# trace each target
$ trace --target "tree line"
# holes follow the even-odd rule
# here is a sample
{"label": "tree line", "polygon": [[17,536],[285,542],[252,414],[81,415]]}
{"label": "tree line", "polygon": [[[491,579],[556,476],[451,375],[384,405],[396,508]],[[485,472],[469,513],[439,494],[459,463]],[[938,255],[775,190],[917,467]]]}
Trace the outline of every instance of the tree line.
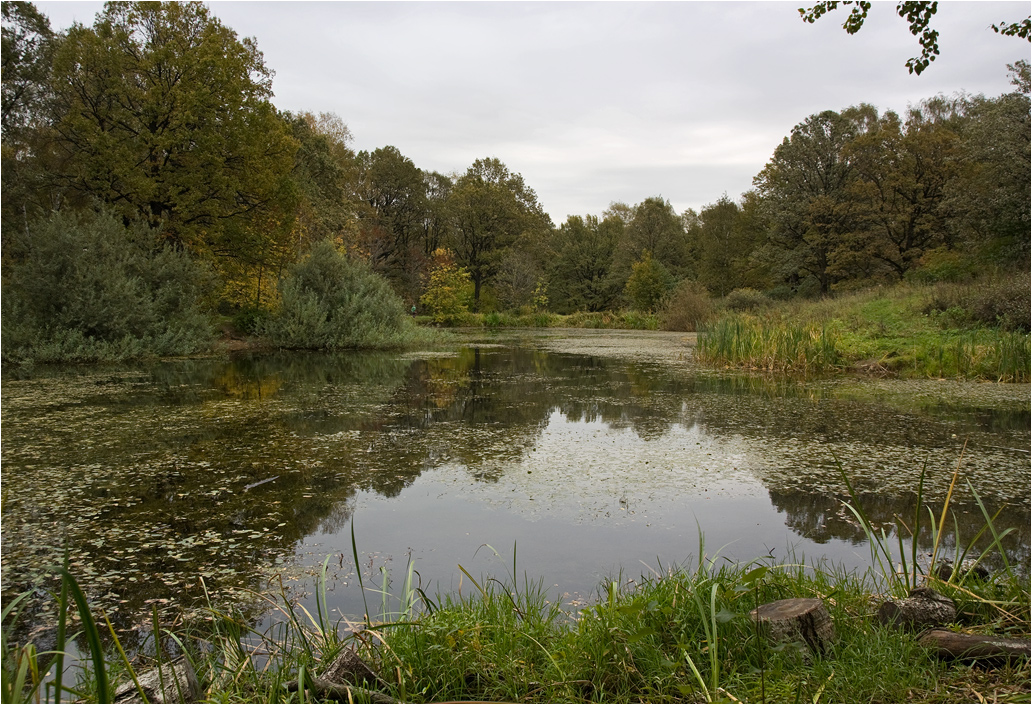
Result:
{"label": "tree line", "polygon": [[325,241],[387,279],[405,305],[427,308],[442,300],[481,311],[542,307],[559,313],[620,309],[656,310],[683,281],[721,297],[739,289],[754,289],[775,297],[813,295],[916,276],[957,277],[985,267],[1028,267],[1030,222],[1029,63],[1021,60],[1010,66],[1015,90],[1000,96],[933,97],[899,114],[864,104],[808,116],[778,145],[749,192],[680,214],[660,195],[633,205],[612,202],[600,215],[571,216],[555,225],[524,178],[493,156],[477,160],[463,172],[446,174],[421,169],[393,146],[357,152],[345,121],[335,114],[281,111],[272,106],[271,73],[253,39],[240,38],[200,3],[109,3],[90,27],[78,23],[61,33],[29,2],[4,2],[2,76],[3,261],[5,286],[36,255],[52,214],[102,212],[132,233],[150,229],[154,248],[178,253],[204,269],[209,279],[205,304],[225,314],[268,312],[279,306],[281,279],[315,244]]}

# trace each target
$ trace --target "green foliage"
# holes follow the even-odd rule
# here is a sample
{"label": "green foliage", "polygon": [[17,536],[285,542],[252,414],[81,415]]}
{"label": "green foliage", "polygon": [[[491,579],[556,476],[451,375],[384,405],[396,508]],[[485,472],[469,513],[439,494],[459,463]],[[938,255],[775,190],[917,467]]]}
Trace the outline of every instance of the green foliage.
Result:
{"label": "green foliage", "polygon": [[549,232],[551,225],[549,217],[543,210],[534,191],[526,185],[521,174],[511,172],[498,158],[478,159],[456,182],[449,195],[448,206],[454,220],[454,249],[459,264],[468,271],[474,287],[473,307],[479,311],[482,287],[494,279],[501,256],[520,238],[534,239],[537,233]]}
{"label": "green foliage", "polygon": [[[901,1],[896,4],[896,14],[908,24],[910,33],[917,38],[921,47],[921,55],[908,59],[906,65],[910,73],[920,75],[939,54],[938,41],[938,31],[931,28],[930,23],[937,10],[937,2]],[[799,12],[804,22],[814,23],[827,13],[836,9],[840,5],[853,7],[842,26],[849,35],[857,33],[862,27],[873,4],[867,0],[827,0],[817,3],[809,8],[799,8]],[[1015,22],[1003,22],[991,25],[994,32],[1006,36],[1015,36],[1032,41],[1032,17]]]}
{"label": "green foliage", "polygon": [[1032,299],[1029,273],[983,278],[976,286],[960,284],[940,284],[931,289],[931,299],[924,309],[925,313],[937,315],[949,326],[955,327],[977,325],[992,327],[997,326],[1004,330],[1029,332],[1032,315],[1029,304]]}
{"label": "green foliage", "polygon": [[431,320],[438,325],[454,325],[468,313],[472,296],[470,276],[465,269],[457,266],[450,252],[439,248],[434,254],[434,264],[430,271],[428,284],[419,302],[430,312]]}
{"label": "green foliage", "polygon": [[661,325],[664,330],[679,331],[696,331],[710,321],[715,313],[715,306],[706,288],[698,282],[687,280],[681,282],[665,301],[660,315]]}
{"label": "green foliage", "polygon": [[738,367],[775,372],[821,373],[837,368],[841,357],[836,347],[837,337],[834,332],[817,325],[796,325],[764,322],[742,314],[729,314],[719,319],[700,335],[697,350],[698,359],[709,364]]}
{"label": "green foliage", "polygon": [[2,70],[0,76],[2,83],[2,109],[0,123],[4,142],[23,136],[24,131],[40,122],[48,93],[47,89],[55,40],[55,36],[46,17],[39,12],[31,2],[14,2],[4,1],[2,5]]}
{"label": "green foliage", "polygon": [[52,87],[57,114],[55,147],[61,156],[55,167],[56,184],[81,197],[100,199],[128,220],[139,220],[161,229],[168,240],[200,253],[237,256],[260,256],[273,229],[250,230],[247,226],[257,214],[272,215],[290,198],[289,177],[297,145],[271,104],[271,75],[252,39],[238,39],[234,32],[220,23],[203,3],[108,3],[91,28],[77,23],[69,29],[54,55]]}
{"label": "green foliage", "polygon": [[12,261],[5,270],[3,286],[3,360],[16,362],[107,361],[158,355],[183,355],[202,349],[212,341],[211,322],[199,305],[209,280],[207,274],[183,252],[160,245],[153,231],[140,225],[127,231],[117,216],[105,211],[94,213],[57,213],[31,227],[28,234],[9,233],[15,241]]}
{"label": "green foliage", "polygon": [[634,263],[631,268],[631,274],[625,286],[625,292],[630,299],[635,309],[642,312],[651,313],[657,309],[673,283],[670,273],[662,264],[652,258],[651,252],[646,251],[642,254],[642,259]]}
{"label": "green foliage", "polygon": [[611,276],[615,251],[624,230],[624,223],[617,217],[608,217],[602,220],[593,216],[570,216],[554,234],[553,239],[554,256],[549,265],[549,288],[553,304],[559,313],[571,313],[575,311],[599,312],[612,306],[620,290],[620,283]]}
{"label": "green foliage", "polygon": [[329,350],[397,348],[406,345],[418,335],[408,316],[403,302],[392,290],[384,278],[372,272],[368,265],[350,258],[336,249],[331,241],[324,240],[315,244],[305,258],[290,270],[281,283],[281,304],[279,310],[265,322],[263,331],[276,346],[293,349]]}

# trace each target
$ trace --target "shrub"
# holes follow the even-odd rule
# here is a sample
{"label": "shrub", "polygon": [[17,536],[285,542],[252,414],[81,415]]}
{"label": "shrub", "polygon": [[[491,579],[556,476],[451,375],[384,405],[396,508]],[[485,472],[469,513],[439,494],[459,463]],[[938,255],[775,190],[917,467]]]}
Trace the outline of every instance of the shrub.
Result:
{"label": "shrub", "polygon": [[752,288],[744,288],[734,290],[727,295],[724,300],[724,305],[726,309],[738,312],[750,312],[766,307],[771,303],[771,299],[767,295]]}
{"label": "shrub", "polygon": [[404,303],[394,292],[386,280],[372,271],[365,263],[353,260],[338,251],[328,239],[314,245],[306,257],[293,267],[281,283],[281,305],[278,311],[265,322],[262,330],[276,346],[295,349],[372,349],[401,347],[418,336],[417,330],[406,314]]}
{"label": "shrub", "polygon": [[139,357],[189,354],[211,344],[214,332],[210,318],[199,305],[205,288],[212,283],[210,275],[184,252],[161,246],[154,231],[142,225],[127,229],[117,216],[103,210],[83,213],[59,212],[29,227],[28,232],[14,236],[11,261],[5,266],[2,297],[3,359],[14,362],[80,362],[117,361]]}
{"label": "shrub", "polygon": [[677,288],[667,300],[660,316],[661,325],[665,330],[676,331],[695,331],[714,317],[715,309],[712,299],[704,286],[696,281],[686,280],[679,284]]}
{"label": "shrub", "polygon": [[942,323],[952,327],[960,327],[966,324],[975,324],[1013,331],[1030,331],[1030,305],[1030,274],[1026,272],[1003,277],[991,277],[972,284],[940,283],[933,288],[930,302],[924,307],[923,312],[937,316]]}
{"label": "shrub", "polygon": [[974,277],[974,263],[970,256],[966,256],[954,250],[948,250],[944,248],[936,248],[925,253],[918,262],[918,266],[907,271],[905,278],[909,281],[928,283],[943,282],[954,282],[968,280]]}
{"label": "shrub", "polygon": [[632,271],[625,287],[625,291],[636,310],[647,313],[655,312],[672,283],[672,277],[663,265],[652,258],[651,253],[645,251],[641,260],[632,264]]}

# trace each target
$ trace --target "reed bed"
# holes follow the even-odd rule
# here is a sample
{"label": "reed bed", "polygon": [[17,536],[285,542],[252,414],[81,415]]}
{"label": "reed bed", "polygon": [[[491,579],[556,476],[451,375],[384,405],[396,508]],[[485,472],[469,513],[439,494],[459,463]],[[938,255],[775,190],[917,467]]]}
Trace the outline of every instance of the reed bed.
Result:
{"label": "reed bed", "polygon": [[813,324],[799,325],[761,320],[745,314],[731,314],[723,317],[700,333],[697,348],[697,356],[702,362],[716,366],[735,367],[769,372],[820,373],[836,369],[841,365],[841,356],[837,348],[837,335],[824,326]]}

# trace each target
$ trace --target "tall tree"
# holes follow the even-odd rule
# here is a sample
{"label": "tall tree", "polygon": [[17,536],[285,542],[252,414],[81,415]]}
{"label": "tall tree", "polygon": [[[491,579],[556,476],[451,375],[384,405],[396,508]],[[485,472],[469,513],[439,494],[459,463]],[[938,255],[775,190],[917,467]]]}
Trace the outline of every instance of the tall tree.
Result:
{"label": "tall tree", "polygon": [[961,127],[961,169],[959,177],[951,184],[949,202],[958,215],[956,222],[962,239],[968,241],[998,263],[1007,263],[1029,267],[1032,221],[1030,217],[1032,162],[1029,84],[1029,62],[1020,61],[1010,67],[1016,91],[991,99],[980,96],[968,99],[963,107],[965,118]]}
{"label": "tall tree", "polygon": [[494,276],[498,263],[506,250],[521,237],[548,230],[551,226],[550,219],[541,207],[533,190],[528,187],[520,174],[511,172],[502,162],[495,158],[478,159],[456,182],[450,196],[450,210],[454,224],[455,250],[460,264],[468,270],[474,286],[474,305],[479,311],[482,288]]}
{"label": "tall tree", "polygon": [[288,114],[284,116],[291,128],[291,135],[299,143],[292,174],[298,197],[298,205],[293,234],[299,253],[321,239],[332,239],[341,244],[353,238],[357,220],[357,205],[354,201],[357,179],[356,157],[349,145],[352,139],[350,131],[340,117],[333,113],[314,114],[304,111],[296,115]]}
{"label": "tall tree", "polygon": [[233,256],[252,245],[256,233],[248,231],[247,222],[260,212],[282,210],[282,201],[289,193],[289,177],[297,145],[271,104],[271,77],[253,40],[239,39],[200,3],[109,3],[90,29],[78,23],[71,27],[54,57],[55,126],[63,161],[55,176],[71,193],[109,203],[127,220],[139,220],[159,229],[170,243],[208,254]]}
{"label": "tall tree", "polygon": [[0,113],[0,129],[5,143],[18,135],[31,125],[45,119],[44,110],[49,94],[49,83],[53,53],[57,40],[48,20],[31,2],[5,2],[0,3],[2,10],[2,69],[0,73],[0,83],[2,87],[2,109]]}
{"label": "tall tree", "polygon": [[858,136],[845,149],[845,153],[855,166],[857,177],[851,186],[861,209],[859,229],[864,230],[865,250],[876,261],[886,266],[896,278],[902,279],[927,250],[943,244],[949,215],[944,201],[946,190],[956,171],[959,138],[955,130],[956,113],[947,100],[937,98],[909,110],[905,122],[892,112],[884,114],[871,129]]}
{"label": "tall tree", "polygon": [[[29,2],[0,2],[2,9],[2,69],[0,73],[2,88],[2,119],[0,123],[0,139],[2,143],[3,196],[0,213],[4,230],[16,228],[26,233],[35,218],[56,208],[59,202],[54,200],[54,193],[47,187],[50,151],[49,104],[51,99],[50,80],[53,53],[59,39],[50,28],[49,20]],[[10,238],[3,238],[4,261],[8,258]]]}
{"label": "tall tree", "polygon": [[696,257],[697,280],[714,295],[723,296],[740,286],[739,263],[747,252],[740,241],[741,230],[738,223],[741,208],[725,194],[717,202],[704,207],[699,215],[697,224],[691,233]]}
{"label": "tall tree", "polygon": [[549,268],[549,295],[552,306],[560,313],[570,313],[580,310],[592,312],[606,310],[612,306],[621,289],[619,284],[610,277],[615,250],[624,230],[624,222],[619,217],[611,216],[602,220],[591,215],[584,217],[570,215],[555,234],[552,245],[553,254]]}
{"label": "tall tree", "polygon": [[367,256],[374,270],[386,276],[411,297],[415,296],[419,283],[421,244],[427,208],[426,183],[423,172],[394,146],[387,146],[370,152],[360,152],[357,157],[359,168],[358,196],[365,206],[361,227],[359,246]]}
{"label": "tall tree", "polygon": [[849,190],[857,172],[843,149],[861,131],[867,129],[876,116],[876,111],[868,105],[842,112],[826,111],[811,116],[794,128],[789,136],[776,149],[770,161],[753,181],[763,198],[771,223],[765,248],[774,263],[774,271],[789,284],[798,284],[808,277],[812,277],[823,294],[829,292],[833,284],[849,275],[857,245],[853,238],[856,232],[857,204]]}

